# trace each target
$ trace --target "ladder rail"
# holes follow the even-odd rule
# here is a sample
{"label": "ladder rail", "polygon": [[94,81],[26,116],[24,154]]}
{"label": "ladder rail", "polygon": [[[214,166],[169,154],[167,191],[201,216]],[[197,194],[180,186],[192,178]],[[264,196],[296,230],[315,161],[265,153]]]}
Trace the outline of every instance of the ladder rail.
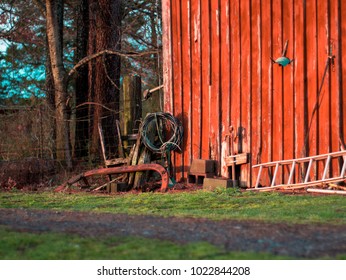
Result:
{"label": "ladder rail", "polygon": [[262,163],[251,166],[254,168],[262,166],[266,166],[267,167],[276,165],[276,163],[285,164],[289,164],[294,162],[292,161],[296,161],[298,163],[310,162],[310,159],[316,160],[320,160],[325,159],[329,156],[331,156],[333,158],[335,157],[346,156],[346,150],[344,151],[334,152],[327,154],[311,156],[302,158],[285,160],[280,160],[266,163]]}

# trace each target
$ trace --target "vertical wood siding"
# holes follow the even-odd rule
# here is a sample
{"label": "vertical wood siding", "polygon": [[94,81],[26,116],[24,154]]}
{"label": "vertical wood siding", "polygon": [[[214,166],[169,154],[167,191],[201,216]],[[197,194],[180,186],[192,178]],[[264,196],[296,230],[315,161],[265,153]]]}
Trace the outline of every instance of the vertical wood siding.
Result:
{"label": "vertical wood siding", "polygon": [[[257,174],[250,168],[254,164],[277,160],[290,159],[338,151],[341,143],[345,144],[346,76],[346,4],[341,0],[316,1],[312,0],[301,1],[295,0],[247,0],[163,0],[163,32],[165,99],[165,110],[171,112],[183,122],[185,134],[182,153],[174,153],[174,168],[177,179],[185,178],[192,159],[215,159],[218,163],[218,175],[229,177],[229,171],[224,162],[224,157],[230,154],[228,133],[230,125],[234,127],[237,136],[234,145],[235,153],[250,153],[250,164],[241,166],[240,179],[244,185],[251,187]],[[283,68],[271,62],[271,57],[275,59],[281,56],[286,40],[288,40],[287,56],[295,61],[291,64]],[[311,172],[312,176],[321,177],[324,166],[322,161]],[[287,181],[289,169],[281,169],[278,174],[279,181]],[[332,165],[331,176],[339,173],[340,163],[335,161]],[[270,174],[259,182],[263,185],[269,185]],[[303,166],[296,174],[296,181],[304,174]],[[329,63],[329,55],[335,56],[333,65]]]}

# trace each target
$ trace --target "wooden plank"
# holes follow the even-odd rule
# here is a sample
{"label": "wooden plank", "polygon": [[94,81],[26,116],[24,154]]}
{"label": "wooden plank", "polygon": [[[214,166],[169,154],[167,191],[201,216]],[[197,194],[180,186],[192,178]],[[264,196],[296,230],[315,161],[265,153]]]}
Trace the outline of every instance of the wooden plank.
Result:
{"label": "wooden plank", "polygon": [[[261,162],[262,143],[262,139],[261,135],[262,131],[262,72],[262,20],[261,5],[260,1],[253,1],[251,9],[252,13],[251,18],[251,24],[252,28],[251,37],[251,53],[252,67],[251,81],[252,85],[251,112],[252,112],[251,119],[251,149],[250,153],[254,156],[251,157],[252,161],[251,164],[257,164]],[[256,185],[255,181],[258,175],[259,170],[255,169],[252,172],[252,178],[249,183],[249,187],[250,186]]]}
{"label": "wooden plank", "polygon": [[339,131],[340,129],[339,135],[342,145],[346,146],[346,98],[345,94],[346,90],[346,82],[342,81],[343,77],[346,77],[346,36],[343,36],[343,34],[346,34],[346,3],[343,1],[339,1],[340,8],[338,9],[340,12],[340,31],[338,38],[339,48],[338,67],[341,73],[338,74],[339,79],[338,83],[341,89],[339,92],[339,101],[340,99],[339,107],[340,105],[339,112],[340,112],[339,117],[339,124],[340,122]]}
{"label": "wooden plank", "polygon": [[339,107],[340,105],[339,112],[340,112],[339,119],[339,134],[341,145],[346,146],[346,119],[345,121],[346,115],[346,97],[344,93],[346,92],[346,82],[342,82],[342,78],[346,76],[346,36],[342,36],[342,34],[346,34],[346,3],[342,1],[339,2],[340,8],[338,9],[340,12],[340,23],[338,41],[339,45],[339,49],[338,66],[340,70],[338,83],[340,87],[339,94],[339,101],[340,99]]}
{"label": "wooden plank", "polygon": [[[282,154],[283,159],[287,159],[294,158],[294,148],[295,144],[294,133],[295,120],[294,115],[295,115],[294,92],[294,84],[295,80],[294,73],[294,62],[284,68],[283,75],[283,123],[283,156]],[[284,0],[282,8],[283,10],[283,41],[288,40],[287,51],[286,56],[291,59],[294,59],[294,13],[293,15],[294,7],[294,2],[290,0]],[[284,167],[283,172],[283,181],[287,182],[290,174],[290,170]]]}
{"label": "wooden plank", "polygon": [[[341,7],[341,1],[335,0],[330,0],[330,36],[329,40],[330,54],[335,55],[334,61],[334,65],[331,66],[330,75],[330,102],[329,106],[331,122],[330,127],[331,147],[331,151],[336,151],[340,150],[339,144],[340,145],[339,141],[342,137],[341,138],[342,122],[343,118],[342,113],[342,104],[346,102],[342,100],[342,87],[341,83],[342,77],[342,68],[341,52],[340,48],[341,44],[341,30],[342,22],[346,23],[340,16],[339,11]],[[337,164],[336,162],[332,162],[332,172],[331,176],[335,177],[338,173],[339,175],[342,165],[342,163]],[[344,51],[345,54],[345,48]]]}
{"label": "wooden plank", "polygon": [[163,72],[164,94],[164,110],[167,112],[173,113],[173,83],[172,85],[173,80],[172,71],[173,70],[172,63],[173,65],[172,56],[172,19],[171,10],[172,12],[171,4],[171,0],[162,0],[162,31],[165,36],[162,36],[163,52]]}
{"label": "wooden plank", "polygon": [[192,0],[191,3],[191,47],[192,65],[191,63],[192,71],[192,114],[191,118],[192,124],[192,158],[197,159],[201,158],[201,112],[202,108],[201,97],[201,11],[200,0]]}
{"label": "wooden plank", "polygon": [[210,158],[209,127],[209,91],[211,71],[210,66],[210,55],[211,51],[210,32],[210,0],[202,0],[201,3],[201,44],[202,74],[202,82],[201,89],[202,93],[201,100],[202,105],[201,138],[201,158],[208,159]]}
{"label": "wooden plank", "polygon": [[[262,66],[261,89],[261,97],[262,101],[261,108],[261,132],[260,130],[261,143],[258,162],[268,162],[272,161],[271,144],[272,146],[272,83],[273,75],[272,68],[273,70],[272,64],[270,58],[272,55],[272,34],[271,36],[272,28],[271,14],[272,12],[271,1],[261,1],[262,23],[262,35],[261,48],[262,52],[261,54]],[[263,176],[259,183],[264,186],[267,186],[271,183],[268,177]]]}
{"label": "wooden plank", "polygon": [[[328,1],[320,1],[317,6],[317,57],[317,82],[318,88],[317,99],[318,105],[316,113],[317,115],[317,148],[316,154],[322,154],[330,152],[330,128],[331,124],[330,113],[330,92],[329,81],[330,77],[329,66],[330,62],[328,58],[329,50],[329,26]],[[324,167],[324,162],[319,162],[317,165],[317,169],[318,177],[321,178]]]}
{"label": "wooden plank", "polygon": [[[317,133],[317,93],[318,89],[317,84],[317,37],[316,22],[317,18],[316,1],[307,1],[306,4],[306,47],[307,51],[306,58],[307,67],[306,65],[307,77],[307,100],[308,104],[307,111],[307,119],[308,123],[306,139],[306,146],[308,155],[317,155],[317,144],[316,139],[318,138]],[[317,169],[313,168],[311,176],[315,177]]]}
{"label": "wooden plank", "polygon": [[220,5],[221,9],[221,97],[222,95],[221,104],[221,169],[221,176],[229,177],[229,169],[225,162],[225,157],[230,154],[229,147],[230,140],[225,135],[229,133],[230,119],[230,71],[231,73],[230,64],[230,4],[230,0],[222,0]]}
{"label": "wooden plank", "polygon": [[[232,4],[230,6],[231,36],[231,113],[230,124],[234,127],[236,134],[240,124],[240,110],[241,98],[240,93],[241,83],[241,50],[240,31],[241,27],[240,22],[240,0],[232,1]],[[235,153],[239,152],[238,142],[236,142],[234,146]]]}
{"label": "wooden plank", "polygon": [[182,110],[183,126],[185,131],[184,136],[185,150],[183,154],[183,166],[182,175],[185,179],[191,162],[192,156],[192,142],[191,107],[192,101],[191,94],[191,27],[191,0],[185,0],[181,2],[181,18],[182,54],[182,70],[183,98],[181,102]]}
{"label": "wooden plank", "polygon": [[[182,71],[181,36],[181,0],[177,0],[172,2],[172,39],[172,56],[173,80],[172,107],[174,114],[181,122],[183,121],[182,102],[183,98],[182,85]],[[174,167],[173,171],[176,177],[176,180],[179,181],[183,176],[183,154],[174,153],[174,161],[173,165]],[[186,151],[185,142],[183,141],[181,145],[182,151]]]}
{"label": "wooden plank", "polygon": [[[307,151],[305,143],[305,140],[307,132],[307,126],[308,122],[307,117],[307,103],[306,80],[306,55],[307,49],[305,48],[306,40],[306,31],[305,27],[306,21],[306,7],[302,1],[294,1],[294,31],[295,29],[294,38],[294,61],[293,65],[294,69],[295,82],[294,86],[295,98],[294,102],[295,106],[295,158],[299,158],[307,156]],[[303,170],[301,164],[300,167],[296,173],[296,181],[301,181],[303,177]]]}
{"label": "wooden plank", "polygon": [[217,161],[216,171],[217,175],[220,174],[220,131],[220,62],[221,64],[220,57],[220,5],[219,0],[211,1],[211,84],[209,100],[210,104],[210,141],[211,159]]}
{"label": "wooden plank", "polygon": [[[283,129],[284,131],[283,122],[283,111],[284,107],[283,100],[283,75],[289,68],[282,67],[277,64],[273,64],[273,101],[272,114],[273,120],[272,149],[273,160],[283,160]],[[272,55],[274,60],[275,59],[282,56],[282,52],[284,47],[285,41],[282,37],[283,28],[282,15],[282,5],[281,1],[273,1],[272,19],[273,21],[272,40],[273,50]],[[277,173],[277,180],[278,184],[283,183],[282,171],[281,167]]]}
{"label": "wooden plank", "polygon": [[[251,148],[251,115],[252,111],[251,104],[252,93],[251,88],[251,82],[252,77],[251,68],[251,17],[250,10],[251,12],[250,1],[242,1],[240,9],[241,9],[241,24],[240,22],[241,30],[241,77],[241,102],[240,129],[238,129],[238,140],[241,147],[238,146],[238,153],[245,153],[250,152]],[[250,170],[248,165],[242,165],[240,173],[240,186],[246,186],[250,181]]]}

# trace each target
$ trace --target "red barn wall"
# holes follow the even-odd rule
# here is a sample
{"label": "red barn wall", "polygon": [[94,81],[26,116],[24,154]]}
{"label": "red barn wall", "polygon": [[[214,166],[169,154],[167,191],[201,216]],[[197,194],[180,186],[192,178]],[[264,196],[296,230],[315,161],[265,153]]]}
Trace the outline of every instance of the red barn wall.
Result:
{"label": "red barn wall", "polygon": [[[250,169],[253,164],[271,161],[296,158],[337,151],[340,149],[340,141],[345,144],[346,74],[346,2],[341,0],[316,1],[312,0],[251,1],[211,0],[163,0],[163,41],[164,63],[165,109],[182,120],[184,127],[183,153],[174,153],[174,170],[178,180],[186,177],[192,159],[217,159],[219,175],[228,176],[228,172],[223,159],[229,153],[226,135],[231,124],[236,130],[237,134],[234,148],[236,153],[250,153],[250,163],[241,167],[240,178],[244,185],[253,186],[256,174]],[[288,40],[287,57],[295,60],[285,68],[272,63],[270,58],[280,58],[286,40]],[[335,161],[330,175],[338,174],[340,166]],[[314,173],[318,176],[323,170],[322,166],[315,166]],[[279,177],[283,181],[287,176],[287,170],[281,170]],[[268,185],[269,178],[262,177],[261,185]],[[329,64],[329,55],[334,55],[333,64]]]}

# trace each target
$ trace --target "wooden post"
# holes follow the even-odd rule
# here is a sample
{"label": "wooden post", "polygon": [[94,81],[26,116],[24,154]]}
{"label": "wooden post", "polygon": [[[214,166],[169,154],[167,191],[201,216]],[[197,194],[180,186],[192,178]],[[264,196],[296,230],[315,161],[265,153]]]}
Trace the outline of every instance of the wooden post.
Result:
{"label": "wooden post", "polygon": [[[142,116],[142,109],[141,86],[141,77],[137,76],[128,76],[130,75],[124,77],[123,84],[123,90],[121,104],[122,105],[120,109],[122,113],[122,129],[123,135],[127,136],[134,133],[134,130],[138,130],[139,125],[139,121]],[[125,148],[127,147],[126,141],[124,144]]]}

